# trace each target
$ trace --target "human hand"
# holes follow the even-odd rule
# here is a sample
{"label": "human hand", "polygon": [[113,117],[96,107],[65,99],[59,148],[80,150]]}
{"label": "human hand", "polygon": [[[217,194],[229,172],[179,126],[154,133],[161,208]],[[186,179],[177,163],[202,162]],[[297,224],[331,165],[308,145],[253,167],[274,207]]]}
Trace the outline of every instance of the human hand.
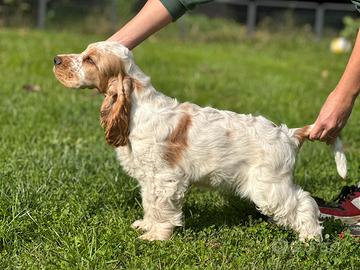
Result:
{"label": "human hand", "polygon": [[331,92],[326,101],[322,107],[312,130],[309,136],[310,140],[319,140],[324,141],[328,144],[332,143],[339,134],[342,129],[345,125],[351,113],[354,102],[354,97],[346,94],[345,95],[343,91],[335,90]]}

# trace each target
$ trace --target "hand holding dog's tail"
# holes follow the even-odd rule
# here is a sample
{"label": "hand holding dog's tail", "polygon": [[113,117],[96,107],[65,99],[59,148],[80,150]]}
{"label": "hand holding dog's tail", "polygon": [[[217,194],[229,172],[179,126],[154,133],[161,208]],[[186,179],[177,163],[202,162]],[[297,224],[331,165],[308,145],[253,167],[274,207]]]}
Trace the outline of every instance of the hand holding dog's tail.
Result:
{"label": "hand holding dog's tail", "polygon": [[[332,144],[333,151],[338,174],[344,179],[346,178],[347,172],[347,162],[346,157],[344,151],[342,142],[338,136]],[[289,135],[293,138],[295,142],[298,146],[300,148],[305,139],[309,139],[309,135],[314,125],[309,125],[301,128],[297,128],[291,129],[289,131]]]}

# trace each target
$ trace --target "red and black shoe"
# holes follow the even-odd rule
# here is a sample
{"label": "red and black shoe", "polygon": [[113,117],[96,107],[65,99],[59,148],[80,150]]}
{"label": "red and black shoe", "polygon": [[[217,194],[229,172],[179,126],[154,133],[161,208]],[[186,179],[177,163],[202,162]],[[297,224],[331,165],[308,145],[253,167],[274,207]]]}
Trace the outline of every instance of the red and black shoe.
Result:
{"label": "red and black shoe", "polygon": [[319,207],[320,213],[320,218],[325,218],[332,217],[336,219],[340,219],[343,222],[347,224],[354,224],[360,222],[360,187],[352,186],[344,186],[341,191],[339,195],[335,198],[333,202],[329,203],[324,202],[324,200],[315,197],[315,199]]}

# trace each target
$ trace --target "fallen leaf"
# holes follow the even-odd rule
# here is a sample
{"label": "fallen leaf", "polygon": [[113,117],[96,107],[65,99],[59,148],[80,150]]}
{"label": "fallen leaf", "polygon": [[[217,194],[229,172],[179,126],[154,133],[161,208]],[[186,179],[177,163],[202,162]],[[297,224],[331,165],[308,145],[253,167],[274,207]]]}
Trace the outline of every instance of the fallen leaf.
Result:
{"label": "fallen leaf", "polygon": [[39,85],[35,84],[26,84],[22,86],[23,90],[30,92],[39,92],[41,91],[41,87]]}

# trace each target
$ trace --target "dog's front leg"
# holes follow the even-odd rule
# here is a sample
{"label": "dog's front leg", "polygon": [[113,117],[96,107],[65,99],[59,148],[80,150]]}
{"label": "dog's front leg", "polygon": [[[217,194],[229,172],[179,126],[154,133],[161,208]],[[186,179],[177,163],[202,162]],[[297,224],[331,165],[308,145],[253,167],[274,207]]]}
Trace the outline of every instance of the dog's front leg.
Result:
{"label": "dog's front leg", "polygon": [[153,221],[150,214],[151,212],[151,206],[152,196],[150,191],[149,188],[151,188],[151,185],[148,185],[146,181],[145,183],[141,183],[141,189],[142,205],[144,213],[144,215],[143,219],[136,220],[136,221],[132,223],[131,227],[134,229],[146,232],[150,230],[152,226],[153,222]]}
{"label": "dog's front leg", "polygon": [[144,220],[133,222],[133,226],[148,231],[140,237],[140,239],[152,241],[157,240],[166,240],[170,238],[173,231],[176,226],[182,226],[182,203],[186,189],[184,185],[184,182],[176,180],[159,180],[162,178],[157,178],[153,181],[149,182],[142,189],[142,196],[144,212]]}

